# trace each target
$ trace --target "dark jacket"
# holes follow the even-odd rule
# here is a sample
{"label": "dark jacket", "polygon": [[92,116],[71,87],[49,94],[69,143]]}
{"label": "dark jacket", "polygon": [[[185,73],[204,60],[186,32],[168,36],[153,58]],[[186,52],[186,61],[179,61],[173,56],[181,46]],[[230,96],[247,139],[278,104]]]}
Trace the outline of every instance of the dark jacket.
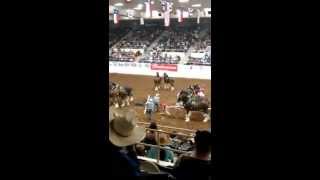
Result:
{"label": "dark jacket", "polygon": [[211,161],[208,161],[196,159],[192,157],[186,156],[182,156],[176,163],[172,173],[176,178],[178,180],[208,180],[212,179],[213,174],[212,169],[213,171],[213,167]]}
{"label": "dark jacket", "polygon": [[140,175],[139,164],[139,163],[136,159],[129,156],[125,153],[116,148],[111,148],[111,163],[110,161],[111,167],[111,173],[112,177],[118,176],[125,177],[136,177]]}

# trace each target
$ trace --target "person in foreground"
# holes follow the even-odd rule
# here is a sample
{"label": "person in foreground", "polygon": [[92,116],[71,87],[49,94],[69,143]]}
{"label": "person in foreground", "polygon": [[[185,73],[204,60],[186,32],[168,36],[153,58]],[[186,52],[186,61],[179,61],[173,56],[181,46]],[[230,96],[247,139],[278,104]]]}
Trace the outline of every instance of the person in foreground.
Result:
{"label": "person in foreground", "polygon": [[[132,177],[136,177],[140,176],[139,163],[138,159],[137,159],[135,154],[131,147],[142,140],[145,136],[144,128],[136,126],[136,122],[135,113],[129,110],[118,110],[113,112],[109,111],[109,146],[111,146],[111,175],[113,176]],[[124,152],[123,149],[127,149],[127,152]]]}
{"label": "person in foreground", "polygon": [[210,156],[211,152],[211,133],[208,131],[198,131],[196,132],[195,141],[195,149],[192,153],[191,155],[182,155],[177,161],[174,166],[173,172],[172,173],[176,178],[178,180],[210,180],[212,177],[212,165]]}

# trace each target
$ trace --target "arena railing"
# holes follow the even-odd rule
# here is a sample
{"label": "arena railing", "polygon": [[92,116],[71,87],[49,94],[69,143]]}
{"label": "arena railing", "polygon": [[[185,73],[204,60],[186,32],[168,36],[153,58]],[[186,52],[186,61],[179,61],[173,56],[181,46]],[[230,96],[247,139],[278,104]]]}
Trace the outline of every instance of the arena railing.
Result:
{"label": "arena railing", "polygon": [[[194,133],[197,131],[189,129],[181,128],[174,127],[161,125],[156,125],[159,127],[167,129],[171,129],[175,130],[188,132],[190,133]],[[136,122],[139,124],[145,125],[148,126],[152,123],[140,122]]]}
{"label": "arena railing", "polygon": [[[161,130],[146,128],[145,127],[146,134],[149,131],[157,132],[156,135],[156,139],[157,145],[155,145],[139,142],[141,143],[136,143],[138,144],[146,146],[151,147],[157,148],[158,152],[157,153],[157,157],[156,161],[160,166],[160,150],[168,150],[177,153],[189,153],[189,151],[186,151],[174,149],[166,147],[162,147],[159,143],[159,137],[160,133],[168,134],[170,135],[174,135],[183,136],[189,138],[193,138],[194,136],[195,135],[190,135],[178,133],[174,133]],[[175,129],[181,129],[194,132],[193,130],[184,129],[182,128],[176,128],[165,126],[158,126],[161,127],[165,127]],[[147,124],[149,123],[145,123],[143,124]],[[138,123],[142,124],[141,122]]]}

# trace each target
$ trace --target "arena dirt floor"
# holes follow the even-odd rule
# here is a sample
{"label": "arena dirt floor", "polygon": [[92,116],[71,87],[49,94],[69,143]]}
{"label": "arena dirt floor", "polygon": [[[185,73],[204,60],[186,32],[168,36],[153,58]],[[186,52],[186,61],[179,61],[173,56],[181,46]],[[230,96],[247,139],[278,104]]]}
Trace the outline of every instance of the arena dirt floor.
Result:
{"label": "arena dirt floor", "polygon": [[[116,74],[109,74],[109,80],[120,84],[121,85],[128,86],[133,88],[134,100],[133,104],[132,102],[129,108],[133,108],[137,113],[139,120],[143,122],[149,122],[145,116],[143,112],[144,110],[144,106],[139,106],[135,104],[143,103],[146,101],[148,94],[153,95],[155,94],[153,87],[153,77],[149,76],[132,75]],[[164,113],[159,112],[154,115],[154,120],[160,125],[169,126],[194,130],[201,129],[206,129],[210,128],[211,121],[204,123],[202,115],[196,112],[191,116],[190,122],[186,123],[185,120],[185,111],[182,109],[179,110],[175,108],[173,108],[168,111],[173,115],[169,116]],[[175,90],[173,91],[166,90],[160,89],[160,103],[174,106],[176,102],[176,96],[179,91],[187,87],[192,84],[198,84],[204,88],[206,96],[211,100],[211,81],[209,80],[183,79],[185,78],[175,78]]]}

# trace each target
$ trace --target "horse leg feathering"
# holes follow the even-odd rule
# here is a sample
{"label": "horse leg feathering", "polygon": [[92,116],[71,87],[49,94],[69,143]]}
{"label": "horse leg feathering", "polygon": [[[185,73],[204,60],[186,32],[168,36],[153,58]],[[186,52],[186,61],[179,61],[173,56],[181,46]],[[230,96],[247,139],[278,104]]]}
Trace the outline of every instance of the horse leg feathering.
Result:
{"label": "horse leg feathering", "polygon": [[127,106],[130,106],[130,98],[128,96],[126,100]]}
{"label": "horse leg feathering", "polygon": [[190,121],[191,111],[190,111],[186,114],[186,118],[185,122],[189,122]]}
{"label": "horse leg feathering", "polygon": [[205,113],[203,114],[204,118],[203,123],[204,121],[204,123],[208,121],[210,118],[209,114]]}

